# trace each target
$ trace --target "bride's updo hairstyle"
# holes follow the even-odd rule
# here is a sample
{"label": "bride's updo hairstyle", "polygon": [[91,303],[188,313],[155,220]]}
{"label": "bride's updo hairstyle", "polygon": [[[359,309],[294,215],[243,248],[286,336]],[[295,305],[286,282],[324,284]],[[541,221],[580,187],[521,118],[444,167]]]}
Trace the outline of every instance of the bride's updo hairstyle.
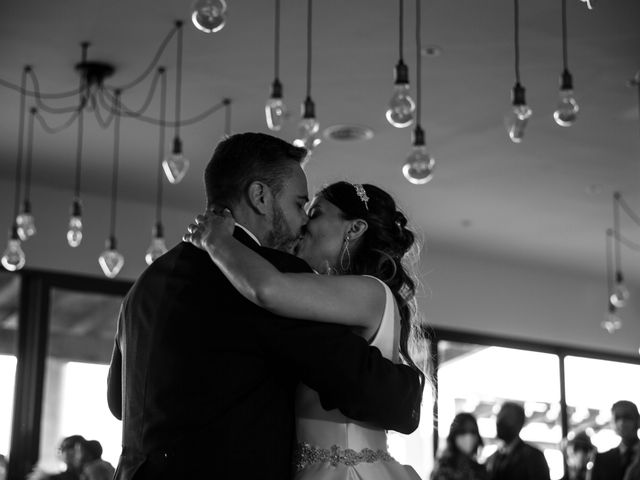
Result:
{"label": "bride's updo hairstyle", "polygon": [[340,181],[324,187],[319,194],[339,209],[346,220],[364,219],[369,226],[356,245],[351,246],[349,265],[344,273],[349,274],[374,276],[382,281],[390,288],[398,305],[401,318],[400,346],[400,354],[403,361],[419,372],[423,386],[425,377],[421,369],[416,365],[409,352],[409,342],[419,343],[418,339],[423,338],[421,328],[413,318],[417,312],[415,299],[416,283],[410,270],[411,256],[417,249],[414,233],[407,228],[407,219],[403,213],[399,211],[393,198],[383,190],[371,184],[355,185],[344,181]]}

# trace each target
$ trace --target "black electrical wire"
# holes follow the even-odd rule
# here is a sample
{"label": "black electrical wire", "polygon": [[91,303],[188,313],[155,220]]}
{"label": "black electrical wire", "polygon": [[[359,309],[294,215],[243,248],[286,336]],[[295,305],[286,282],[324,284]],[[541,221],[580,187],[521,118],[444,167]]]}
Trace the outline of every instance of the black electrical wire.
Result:
{"label": "black electrical wire", "polygon": [[143,73],[133,80],[123,85],[117,86],[109,86],[107,87],[113,90],[119,90],[122,92],[128,90],[142,82],[150,73],[154,69],[172,37],[179,30],[181,30],[181,21],[179,26],[177,22],[171,30],[166,36],[161,43],[152,60]]}
{"label": "black electrical wire", "polygon": [[274,69],[275,79],[279,79],[279,75],[280,61],[279,57],[280,43],[280,0],[275,0],[275,28],[274,51]]}
{"label": "black electrical wire", "polygon": [[610,297],[613,292],[613,274],[611,262],[612,256],[612,248],[613,238],[614,234],[612,229],[606,229],[606,269],[607,291],[607,302],[611,305]]}
{"label": "black electrical wire", "polygon": [[78,109],[77,123],[78,121],[78,129],[76,151],[76,165],[75,176],[74,199],[77,200],[80,198],[81,182],[82,153],[83,145],[83,130],[84,118],[83,109],[82,107]]}
{"label": "black electrical wire", "polygon": [[227,98],[225,98],[222,103],[225,107],[225,135],[230,137],[231,133],[231,100]]}
{"label": "black electrical wire", "polygon": [[311,92],[311,77],[312,55],[312,50],[311,46],[312,38],[312,0],[308,0],[307,30],[307,65],[306,94],[307,98],[310,98]]}
{"label": "black electrical wire", "polygon": [[404,15],[403,14],[404,10],[403,5],[403,0],[399,0],[399,61],[403,62],[403,42],[404,30],[403,25],[404,21],[403,19]]}
{"label": "black electrical wire", "polygon": [[56,134],[70,127],[77,119],[79,115],[79,109],[76,109],[72,115],[62,124],[56,127],[53,127],[49,125],[39,111],[36,113],[36,117],[40,125],[46,133],[52,134]]}
{"label": "black electrical wire", "polygon": [[[152,79],[150,87],[146,97],[141,107],[137,109],[134,109],[130,107],[126,107],[127,112],[131,112],[126,116],[134,116],[144,114],[148,109],[152,101],[156,91],[158,82],[159,74],[157,70]],[[113,104],[108,108],[113,112]],[[119,104],[124,105],[121,98]],[[104,95],[104,91],[102,94]]]}
{"label": "black electrical wire", "polygon": [[19,205],[21,194],[22,166],[23,145],[24,135],[24,120],[26,104],[25,89],[27,77],[29,71],[32,67],[26,66],[23,70],[21,78],[21,86],[19,118],[18,141],[18,146],[16,164],[15,191],[14,204],[14,213],[12,223],[14,226],[19,212]]}
{"label": "black electrical wire", "polygon": [[[619,206],[620,192],[614,192],[613,197],[614,220],[614,224],[613,231],[617,239],[619,235],[620,231],[620,223]],[[621,257],[620,248],[618,242],[614,243],[615,266],[616,272],[621,272]]]}
{"label": "black electrical wire", "polygon": [[564,71],[568,71],[568,63],[567,30],[567,25],[566,4],[566,0],[562,0],[562,32],[563,54],[563,67]]}
{"label": "black electrical wire", "polygon": [[514,0],[514,36],[515,58],[515,68],[516,84],[520,84],[520,59],[519,28],[519,0]]}
{"label": "black electrical wire", "polygon": [[[163,122],[158,119],[144,115],[139,115],[132,111],[128,110],[126,106],[121,105],[121,112],[123,116],[128,116],[133,117],[150,124],[155,125],[163,124],[167,127],[175,127],[177,122],[165,121]],[[180,120],[180,125],[183,126],[195,124],[211,115],[224,107],[224,101],[218,102],[220,103],[215,104],[199,114],[185,120]],[[105,90],[105,95],[109,100],[113,101],[113,97],[110,98],[110,93]]]}
{"label": "black electrical wire", "polygon": [[8,88],[29,96],[34,96],[38,95],[40,98],[53,99],[60,99],[73,97],[79,93],[81,89],[76,89],[72,91],[57,93],[46,93],[27,90],[26,88],[23,88],[8,81],[0,78],[0,85],[4,86]]}
{"label": "black electrical wire", "polygon": [[617,200],[619,205],[632,220],[639,226],[640,226],[640,216],[631,209],[624,199],[621,194],[618,193],[618,197]]}
{"label": "black electrical wire", "polygon": [[416,0],[416,30],[415,34],[416,46],[416,65],[417,85],[416,87],[417,91],[416,120],[416,125],[420,127],[421,121],[421,0]]}
{"label": "black electrical wire", "polygon": [[163,170],[162,165],[164,157],[165,142],[166,98],[166,71],[162,67],[158,69],[158,75],[160,78],[160,114],[159,137],[157,175],[156,206],[156,227],[162,224],[162,209],[163,187]]}
{"label": "black electrical wire", "polygon": [[175,106],[175,127],[174,125],[175,138],[179,138],[181,122],[180,124],[181,103],[182,81],[182,74],[183,36],[182,21],[176,21],[176,27],[178,31],[177,46],[176,71],[176,83]]}
{"label": "black electrical wire", "polygon": [[614,236],[619,243],[624,245],[630,249],[635,251],[640,252],[640,244],[629,239],[623,235],[619,232],[616,234],[614,234]]}
{"label": "black electrical wire", "polygon": [[32,164],[33,143],[34,129],[34,118],[37,113],[37,108],[31,108],[28,124],[27,135],[27,150],[26,154],[25,177],[25,190],[23,202],[26,204],[30,201],[31,184]]}
{"label": "black electrical wire", "polygon": [[111,200],[110,236],[110,239],[115,239],[115,232],[117,208],[117,194],[118,178],[119,156],[120,130],[119,100],[121,91],[116,90],[115,94],[116,96],[114,128],[113,172],[112,175]]}
{"label": "black electrical wire", "polygon": [[[96,94],[96,103],[93,111],[96,118],[97,122],[101,128],[106,129],[110,126],[114,119],[115,115],[114,109],[110,108],[106,103],[104,98],[104,94],[102,90],[99,90]],[[101,107],[107,111],[107,118],[103,117],[101,111]]]}
{"label": "black electrical wire", "polygon": [[[42,96],[40,93],[40,86],[38,78],[33,69],[29,69],[29,75],[34,86],[34,90],[33,95],[36,101],[36,104],[38,108],[46,112],[54,114],[60,114],[71,113],[77,109],[77,106],[69,107],[53,107],[46,104],[42,101]],[[82,87],[78,87],[77,93],[82,91]]]}

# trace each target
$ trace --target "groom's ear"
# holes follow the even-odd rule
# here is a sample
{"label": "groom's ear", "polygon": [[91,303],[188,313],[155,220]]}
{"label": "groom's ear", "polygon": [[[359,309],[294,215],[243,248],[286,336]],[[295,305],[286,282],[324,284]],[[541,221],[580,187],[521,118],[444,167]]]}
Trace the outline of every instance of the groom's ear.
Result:
{"label": "groom's ear", "polygon": [[365,220],[361,219],[355,219],[351,224],[348,230],[348,234],[351,240],[355,240],[363,236],[365,232],[366,232],[368,228],[368,224]]}
{"label": "groom's ear", "polygon": [[269,186],[262,182],[258,181],[254,181],[249,186],[247,190],[248,202],[252,209],[257,213],[263,215],[267,215],[271,210],[271,206],[273,198],[272,192]]}

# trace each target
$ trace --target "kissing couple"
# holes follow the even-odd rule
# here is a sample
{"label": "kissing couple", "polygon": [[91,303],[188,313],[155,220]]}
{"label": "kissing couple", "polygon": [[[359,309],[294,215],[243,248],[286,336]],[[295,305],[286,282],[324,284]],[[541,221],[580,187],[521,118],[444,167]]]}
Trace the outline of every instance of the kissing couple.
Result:
{"label": "kissing couple", "polygon": [[230,136],[218,144],[204,174],[208,210],[190,225],[183,241],[155,261],[140,276],[122,302],[108,380],[108,401],[111,412],[123,422],[122,452],[114,479],[142,479],[391,480],[419,479],[413,468],[399,464],[388,452],[386,429],[408,434],[418,427],[425,376],[408,353],[411,340],[420,328],[415,319],[415,284],[403,260],[416,241],[391,196],[374,185],[337,182],[324,188],[309,202],[306,177],[300,165],[308,151],[265,133],[243,133]]}

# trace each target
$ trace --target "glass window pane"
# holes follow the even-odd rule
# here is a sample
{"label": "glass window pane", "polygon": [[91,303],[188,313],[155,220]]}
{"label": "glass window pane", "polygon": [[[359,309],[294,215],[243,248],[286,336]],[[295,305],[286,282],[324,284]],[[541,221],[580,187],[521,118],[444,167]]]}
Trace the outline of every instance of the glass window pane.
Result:
{"label": "glass window pane", "polygon": [[12,428],[12,419],[15,385],[17,338],[17,331],[19,319],[19,298],[21,278],[19,275],[0,272],[0,454],[8,458],[10,447],[10,440]]}
{"label": "glass window pane", "polygon": [[593,444],[600,452],[605,451],[618,445],[620,440],[614,431],[610,423],[612,404],[619,400],[629,400],[640,406],[640,375],[640,365],[571,356],[566,356],[565,361],[565,371],[566,393],[569,420],[570,438],[576,433],[583,431],[589,435]]}
{"label": "glass window pane", "polygon": [[51,296],[49,335],[49,348],[46,364],[44,402],[42,415],[39,469],[49,472],[58,472],[66,468],[57,450],[61,440],[65,437],[77,434],[91,440],[98,440],[104,449],[103,458],[115,465],[121,450],[121,425],[110,413],[106,400],[107,374],[120,304],[122,299],[118,296],[53,289]]}
{"label": "glass window pane", "polygon": [[562,438],[560,411],[559,361],[556,355],[516,349],[442,341],[439,345],[440,364],[438,374],[438,427],[439,445],[444,447],[452,420],[457,413],[470,412],[476,417],[481,435],[486,444],[479,458],[482,463],[498,448],[499,442],[496,436],[496,416],[501,404],[506,401],[513,401],[523,404],[527,420],[520,436],[524,441],[532,444],[542,450],[549,466],[552,479],[560,479],[564,473],[563,461],[560,445]]}

